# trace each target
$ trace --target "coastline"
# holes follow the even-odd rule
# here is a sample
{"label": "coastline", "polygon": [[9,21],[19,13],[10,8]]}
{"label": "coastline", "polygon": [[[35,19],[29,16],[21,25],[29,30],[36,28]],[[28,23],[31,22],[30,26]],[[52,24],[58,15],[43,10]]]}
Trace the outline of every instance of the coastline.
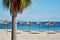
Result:
{"label": "coastline", "polygon": [[[47,31],[43,32],[35,32],[34,34],[34,31],[29,34],[29,32],[26,32],[21,30],[17,30],[17,40],[60,40],[60,31],[59,33],[57,32],[55,33],[52,31],[54,34],[49,33],[51,34],[48,34]],[[8,31],[8,35],[6,30],[0,30],[0,40],[11,40],[11,32]]]}

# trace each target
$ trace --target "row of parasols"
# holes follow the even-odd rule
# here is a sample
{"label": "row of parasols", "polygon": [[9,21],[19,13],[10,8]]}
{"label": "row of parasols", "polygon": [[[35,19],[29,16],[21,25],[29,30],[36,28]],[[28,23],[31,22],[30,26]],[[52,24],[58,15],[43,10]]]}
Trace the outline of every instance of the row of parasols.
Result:
{"label": "row of parasols", "polygon": [[[8,27],[7,26],[9,23],[6,19],[5,21],[0,24],[2,24],[6,25],[6,27],[5,27],[7,30],[8,33]],[[49,25],[50,27],[51,23],[50,21],[46,21],[48,22],[44,25],[48,26],[48,34],[49,32]],[[32,21],[29,21],[25,24],[28,24],[29,26],[29,34],[30,32],[30,25],[34,23],[30,22]],[[55,27],[54,28],[54,31],[56,31],[56,21],[51,24]],[[23,30],[24,32],[23,27],[25,23],[25,22],[21,21],[20,23],[22,26],[22,32]],[[39,21],[35,24],[38,24],[39,29],[40,27],[40,23],[41,24],[43,23]],[[38,30],[40,33],[40,29]]]}

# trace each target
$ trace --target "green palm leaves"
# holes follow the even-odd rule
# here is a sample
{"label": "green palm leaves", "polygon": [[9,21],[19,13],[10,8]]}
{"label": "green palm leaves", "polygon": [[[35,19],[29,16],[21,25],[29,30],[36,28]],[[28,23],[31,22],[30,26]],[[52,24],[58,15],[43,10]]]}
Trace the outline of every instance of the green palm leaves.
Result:
{"label": "green palm leaves", "polygon": [[5,7],[9,8],[10,6],[10,12],[14,13],[11,15],[17,15],[18,12],[22,13],[24,9],[28,7],[32,2],[31,0],[3,0],[4,7]]}
{"label": "green palm leaves", "polygon": [[9,8],[9,6],[10,0],[3,0],[4,7]]}
{"label": "green palm leaves", "polygon": [[30,6],[31,0],[21,0],[22,4],[21,2],[21,7],[26,8],[28,7],[29,4]]}

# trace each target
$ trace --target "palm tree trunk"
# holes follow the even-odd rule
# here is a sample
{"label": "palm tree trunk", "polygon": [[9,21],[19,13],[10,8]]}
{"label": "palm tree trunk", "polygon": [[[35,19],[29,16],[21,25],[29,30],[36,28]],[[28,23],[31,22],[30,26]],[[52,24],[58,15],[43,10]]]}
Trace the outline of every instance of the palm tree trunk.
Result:
{"label": "palm tree trunk", "polygon": [[17,21],[16,16],[12,16],[12,31],[11,40],[17,40],[17,34],[15,33],[17,33],[16,29],[17,31]]}

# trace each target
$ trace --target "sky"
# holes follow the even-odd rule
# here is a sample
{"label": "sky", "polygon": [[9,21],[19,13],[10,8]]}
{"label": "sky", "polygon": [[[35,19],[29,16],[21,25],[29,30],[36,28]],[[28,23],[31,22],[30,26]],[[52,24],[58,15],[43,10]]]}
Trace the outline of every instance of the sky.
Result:
{"label": "sky", "polygon": [[[25,9],[24,10],[22,14],[18,14],[17,17],[17,21],[20,21],[18,22],[23,21],[34,21],[32,22],[39,21],[49,21],[47,20],[52,21],[56,21],[60,22],[60,0],[32,0],[32,4],[27,8]],[[2,1],[3,0],[0,0],[0,21],[3,21],[7,19],[9,21],[13,20],[12,19],[12,17],[11,17],[9,9],[7,9],[3,6]]]}

